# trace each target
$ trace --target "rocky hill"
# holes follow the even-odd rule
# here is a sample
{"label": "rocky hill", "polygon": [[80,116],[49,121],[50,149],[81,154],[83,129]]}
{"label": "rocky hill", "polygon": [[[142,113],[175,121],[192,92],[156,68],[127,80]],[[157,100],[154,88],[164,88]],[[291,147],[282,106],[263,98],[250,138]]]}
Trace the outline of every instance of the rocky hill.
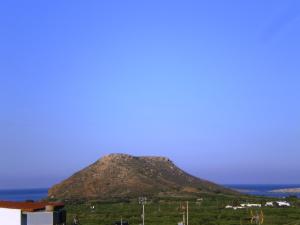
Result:
{"label": "rocky hill", "polygon": [[123,154],[112,154],[102,158],[91,165],[73,175],[64,181],[54,186],[50,189],[48,194],[50,198],[63,199],[101,199],[124,198],[131,198],[144,195],[149,196],[196,196],[203,193],[220,193],[235,194],[235,192],[213,183],[190,175],[177,167],[174,163],[167,158],[163,157],[139,157]]}

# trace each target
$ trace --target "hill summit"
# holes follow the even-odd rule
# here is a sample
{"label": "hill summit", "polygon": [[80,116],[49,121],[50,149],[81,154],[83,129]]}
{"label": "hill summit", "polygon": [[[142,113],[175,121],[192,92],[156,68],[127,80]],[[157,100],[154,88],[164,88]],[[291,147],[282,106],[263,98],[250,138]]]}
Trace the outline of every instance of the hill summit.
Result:
{"label": "hill summit", "polygon": [[51,188],[48,193],[49,197],[59,199],[101,199],[124,198],[131,198],[144,195],[149,196],[195,196],[202,193],[224,193],[231,194],[235,192],[215,184],[211,182],[192,176],[180,169],[169,159],[165,157],[138,157],[125,154],[110,154],[100,159],[91,165],[76,173],[69,178]]}

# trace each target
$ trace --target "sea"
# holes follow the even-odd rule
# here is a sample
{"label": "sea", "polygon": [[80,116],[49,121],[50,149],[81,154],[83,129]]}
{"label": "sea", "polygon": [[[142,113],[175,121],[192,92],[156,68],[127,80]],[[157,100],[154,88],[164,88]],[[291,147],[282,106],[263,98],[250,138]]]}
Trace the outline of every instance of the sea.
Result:
{"label": "sea", "polygon": [[[227,184],[223,186],[233,189],[240,191],[240,192],[252,195],[263,196],[283,198],[291,195],[296,196],[300,199],[300,193],[290,194],[292,193],[278,193],[270,192],[270,191],[279,189],[292,188],[299,188],[300,184],[298,185],[293,184],[293,185],[280,184],[276,185],[268,185],[256,184],[258,185],[250,184]],[[35,201],[43,199],[47,197],[48,188],[41,188],[37,189],[18,189],[0,190],[0,202],[1,200],[12,201],[22,201],[33,200]]]}
{"label": "sea", "polygon": [[270,191],[274,190],[292,188],[300,188],[300,184],[228,184],[223,186],[233,189],[234,189],[240,192],[252,195],[261,196],[283,198],[291,196],[296,196],[300,199],[300,193],[291,193],[273,192]]}
{"label": "sea", "polygon": [[24,201],[31,200],[35,201],[43,199],[46,197],[47,197],[48,188],[38,188],[34,189],[14,189],[0,190],[0,200],[11,201]]}

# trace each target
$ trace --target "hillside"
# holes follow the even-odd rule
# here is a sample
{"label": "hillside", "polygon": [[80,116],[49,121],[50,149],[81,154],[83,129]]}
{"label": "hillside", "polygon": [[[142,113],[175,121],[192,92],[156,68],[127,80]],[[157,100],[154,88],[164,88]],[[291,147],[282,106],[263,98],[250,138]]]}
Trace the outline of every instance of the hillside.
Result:
{"label": "hillside", "polygon": [[213,183],[190,175],[177,167],[174,163],[167,158],[163,157],[139,157],[123,154],[111,154],[100,159],[91,165],[73,175],[69,178],[54,186],[49,191],[48,196],[52,198],[61,199],[101,199],[124,198],[131,198],[143,195],[150,196],[197,196],[202,193],[219,193],[234,194],[235,192]]}

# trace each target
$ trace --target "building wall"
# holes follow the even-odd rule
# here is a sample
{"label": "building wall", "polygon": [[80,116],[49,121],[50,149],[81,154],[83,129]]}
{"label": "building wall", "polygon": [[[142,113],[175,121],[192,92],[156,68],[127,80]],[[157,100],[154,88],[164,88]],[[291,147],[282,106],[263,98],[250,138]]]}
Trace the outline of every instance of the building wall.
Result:
{"label": "building wall", "polygon": [[23,214],[21,216],[21,225],[27,225],[27,215]]}
{"label": "building wall", "polygon": [[27,215],[27,225],[52,225],[54,224],[53,217],[53,212],[35,212],[31,213],[26,213]]}
{"label": "building wall", "polygon": [[0,208],[0,225],[21,225],[21,210],[17,209],[10,209]]}

